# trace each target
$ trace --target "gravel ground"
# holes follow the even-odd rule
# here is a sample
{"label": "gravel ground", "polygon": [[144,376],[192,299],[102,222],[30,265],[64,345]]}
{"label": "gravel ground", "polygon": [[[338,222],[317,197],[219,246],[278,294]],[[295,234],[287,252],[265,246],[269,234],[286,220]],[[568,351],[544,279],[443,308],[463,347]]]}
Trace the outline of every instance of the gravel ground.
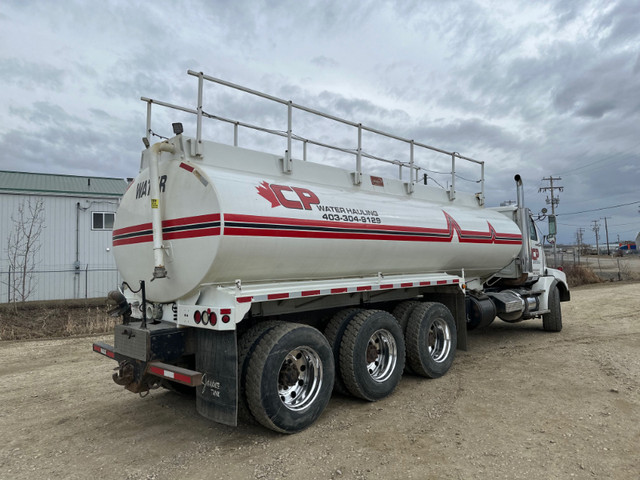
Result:
{"label": "gravel ground", "polygon": [[382,479],[503,478],[510,479],[589,478],[636,479],[640,477],[640,303],[640,284],[610,283],[572,290],[572,302],[563,304],[564,328],[561,333],[543,333],[540,320],[508,325],[498,320],[483,332],[471,332],[468,352],[459,352],[450,373],[435,381],[405,375],[394,395],[374,404],[335,395],[316,425],[296,435],[284,436],[253,426],[228,427],[212,423],[195,413],[195,400],[157,389],[143,400],[117,386],[109,379],[115,362],[91,352],[92,341],[111,337],[92,337],[0,343],[0,433],[0,479],[75,479],[98,478],[146,479]]}

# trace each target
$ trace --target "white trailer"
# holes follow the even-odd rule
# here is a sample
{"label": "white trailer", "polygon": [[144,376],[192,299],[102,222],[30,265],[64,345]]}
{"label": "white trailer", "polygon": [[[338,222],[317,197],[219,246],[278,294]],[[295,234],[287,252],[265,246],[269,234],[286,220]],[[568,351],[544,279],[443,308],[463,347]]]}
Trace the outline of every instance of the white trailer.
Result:
{"label": "white trailer", "polygon": [[[560,302],[570,300],[565,274],[546,266],[540,237],[524,204],[521,178],[516,175],[518,205],[493,209],[484,207],[484,163],[327,114],[190,70],[198,80],[197,108],[193,109],[147,98],[147,135],[138,176],[121,201],[113,234],[114,255],[124,282],[120,291],[109,293],[123,322],[115,328],[114,346],[96,342],[93,350],[120,362],[114,381],[136,393],[160,386],[195,391],[198,412],[207,418],[235,426],[239,415],[277,431],[290,434],[308,427],[321,415],[334,389],[372,402],[392,394],[405,370],[431,379],[444,375],[452,364],[457,348],[466,349],[466,330],[487,325],[497,316],[508,323],[541,317],[544,331],[562,330]],[[286,131],[279,132],[205,113],[202,102],[205,80],[286,105],[288,123]],[[357,137],[357,150],[349,150],[293,134],[292,111],[299,110],[353,127]],[[174,124],[175,137],[150,145],[152,104],[197,115],[196,137],[183,136],[181,124]],[[418,183],[420,167],[413,159],[417,148],[445,154],[451,159],[450,189]],[[237,147],[238,127],[266,131],[285,137],[288,145],[282,156]],[[366,155],[362,148],[362,131],[384,136],[407,146],[409,161],[403,162]],[[307,143],[354,154],[353,172],[306,159]],[[235,128],[234,146],[202,140],[202,117],[228,122]],[[479,165],[481,192],[469,194],[456,191],[456,160]],[[362,171],[363,157],[394,164],[410,172],[408,181],[385,178]],[[292,142],[303,142],[303,159],[291,158]]]}

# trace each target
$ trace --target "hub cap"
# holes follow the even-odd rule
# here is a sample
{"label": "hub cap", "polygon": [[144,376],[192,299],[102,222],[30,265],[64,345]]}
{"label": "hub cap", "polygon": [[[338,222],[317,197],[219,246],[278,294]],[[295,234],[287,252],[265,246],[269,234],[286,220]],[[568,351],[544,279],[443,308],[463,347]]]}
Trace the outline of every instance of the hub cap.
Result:
{"label": "hub cap", "polygon": [[318,354],[315,350],[307,347],[298,347],[287,354],[280,368],[278,379],[278,392],[281,402],[289,409],[295,411],[303,410],[313,403],[319,394],[322,385],[323,375],[323,368],[322,363]]}
{"label": "hub cap", "polygon": [[366,357],[367,369],[373,380],[377,382],[384,382],[391,376],[395,368],[397,361],[397,347],[396,342],[393,336],[388,330],[380,329],[375,332],[369,339],[366,352]]}
{"label": "hub cap", "polygon": [[439,318],[434,320],[429,330],[427,340],[429,353],[435,362],[440,363],[446,360],[451,349],[451,332],[446,322],[442,319]]}

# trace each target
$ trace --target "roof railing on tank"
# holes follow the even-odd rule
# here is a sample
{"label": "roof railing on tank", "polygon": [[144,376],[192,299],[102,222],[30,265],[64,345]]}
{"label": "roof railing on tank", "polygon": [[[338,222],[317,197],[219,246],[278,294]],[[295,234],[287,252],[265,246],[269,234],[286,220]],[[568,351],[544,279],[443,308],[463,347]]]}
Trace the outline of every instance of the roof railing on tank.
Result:
{"label": "roof railing on tank", "polygon": [[[202,118],[208,118],[233,125],[234,131],[234,146],[238,146],[238,133],[239,127],[255,130],[286,138],[288,143],[282,160],[283,172],[292,172],[292,144],[294,140],[302,143],[303,151],[303,160],[307,161],[307,144],[354,155],[356,160],[355,171],[351,173],[354,185],[359,185],[362,181],[362,157],[398,166],[401,181],[403,168],[408,168],[411,172],[409,180],[406,184],[408,193],[412,193],[415,185],[419,180],[420,170],[428,171],[415,163],[415,147],[451,156],[451,180],[448,192],[450,200],[456,199],[456,158],[480,165],[480,179],[475,183],[480,183],[481,191],[476,194],[480,205],[484,205],[484,162],[465,156],[386,132],[326,113],[280,98],[188,69],[188,74],[198,78],[198,93],[196,109],[176,105],[144,97],[140,100],[147,102],[147,122],[146,137],[149,141],[152,134],[151,125],[151,105],[154,104],[196,115],[197,119],[195,152],[197,157],[201,155],[202,135]],[[203,100],[204,80],[231,88],[282,104],[287,107],[287,131],[274,130],[208,113],[203,109]],[[297,135],[293,131],[293,109],[302,111],[346,125],[357,128],[357,149],[352,149],[333,145]],[[388,159],[365,152],[362,146],[362,131],[378,135],[407,144],[409,148],[409,162]]]}

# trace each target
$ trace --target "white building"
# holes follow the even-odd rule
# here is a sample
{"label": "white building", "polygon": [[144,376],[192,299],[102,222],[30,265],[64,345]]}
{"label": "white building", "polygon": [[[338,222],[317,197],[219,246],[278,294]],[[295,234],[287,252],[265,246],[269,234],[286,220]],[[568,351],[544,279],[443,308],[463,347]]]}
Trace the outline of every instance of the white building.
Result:
{"label": "white building", "polygon": [[104,297],[108,291],[114,289],[120,281],[111,251],[113,225],[118,204],[128,185],[125,179],[0,171],[0,304],[12,300],[16,294],[15,281],[22,276],[12,270],[9,256],[17,250],[11,248],[9,239],[19,222],[19,207],[23,206],[26,220],[30,220],[28,205],[35,206],[39,200],[42,205],[42,232],[36,244],[37,252],[33,258],[35,262],[31,276],[33,289],[27,300],[44,300]]}

